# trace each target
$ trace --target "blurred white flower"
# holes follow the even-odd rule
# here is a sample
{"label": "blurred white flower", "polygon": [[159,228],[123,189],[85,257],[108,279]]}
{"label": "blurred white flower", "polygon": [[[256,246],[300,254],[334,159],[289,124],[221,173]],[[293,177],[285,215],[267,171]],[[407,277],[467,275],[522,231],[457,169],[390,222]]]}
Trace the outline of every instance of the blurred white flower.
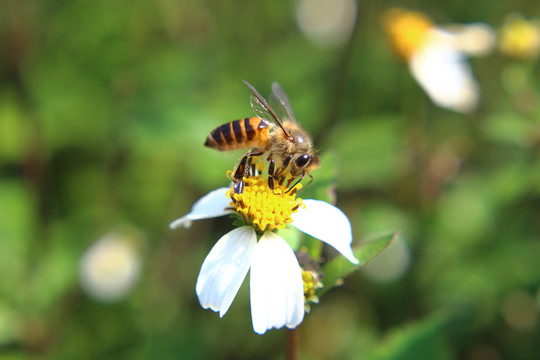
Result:
{"label": "blurred white flower", "polygon": [[286,192],[286,188],[281,184],[275,184],[274,190],[269,189],[267,179],[258,176],[245,178],[244,192],[233,196],[234,200],[231,200],[229,188],[220,188],[209,193],[195,203],[190,213],[170,224],[171,229],[189,226],[193,220],[220,216],[235,212],[241,215],[247,225],[234,229],[219,239],[204,261],[197,280],[196,291],[201,306],[219,313],[221,318],[227,312],[247,274],[250,269],[250,292],[252,320],[254,331],[259,334],[264,334],[267,330],[284,327],[295,328],[302,322],[304,315],[304,287],[301,268],[292,249],[284,239],[273,231],[284,227],[288,224],[332,246],[353,263],[358,263],[351,250],[352,234],[350,222],[339,209],[323,201],[296,199],[295,190]]}
{"label": "blurred white flower", "polygon": [[472,23],[467,25],[459,24],[455,24],[440,26],[437,28],[439,29],[447,34],[445,39],[440,39],[440,41],[448,41],[453,48],[469,56],[475,56],[480,57],[488,55],[493,49],[495,45],[495,33],[491,26],[484,23]]}
{"label": "blurred white flower", "polygon": [[301,30],[314,45],[326,48],[334,48],[345,44],[350,37],[354,28],[357,14],[357,5],[355,0],[299,0],[297,4],[296,19]]}
{"label": "blurred white flower", "polygon": [[466,56],[484,56],[492,50],[495,40],[494,30],[486,24],[480,24],[435,26],[427,16],[421,13],[408,11],[403,9],[391,9],[384,14],[383,21],[384,28],[396,53],[408,62],[409,67],[413,76],[434,103],[441,107],[464,113],[473,111],[477,107],[480,95],[480,89]]}
{"label": "blurred white flower", "polygon": [[139,251],[139,235],[133,231],[117,230],[105,235],[89,246],[80,259],[79,268],[79,279],[82,290],[89,296],[97,300],[105,302],[112,302],[120,300],[128,294],[133,288],[139,278],[141,265],[141,261]]}

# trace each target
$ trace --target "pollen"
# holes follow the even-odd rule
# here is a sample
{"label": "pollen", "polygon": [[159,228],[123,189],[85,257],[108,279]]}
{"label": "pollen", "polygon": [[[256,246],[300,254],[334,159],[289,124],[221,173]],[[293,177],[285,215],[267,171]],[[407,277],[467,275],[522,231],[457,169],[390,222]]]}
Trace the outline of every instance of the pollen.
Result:
{"label": "pollen", "polygon": [[227,194],[232,200],[231,205],[237,213],[241,214],[247,224],[252,225],[259,232],[278,230],[283,228],[288,224],[292,222],[291,215],[297,211],[299,207],[304,206],[302,200],[296,197],[296,191],[301,188],[301,184],[298,184],[293,188],[289,190],[280,182],[276,182],[273,190],[269,188],[268,179],[261,176],[262,175],[244,177],[244,190],[242,194],[233,193],[232,187]]}

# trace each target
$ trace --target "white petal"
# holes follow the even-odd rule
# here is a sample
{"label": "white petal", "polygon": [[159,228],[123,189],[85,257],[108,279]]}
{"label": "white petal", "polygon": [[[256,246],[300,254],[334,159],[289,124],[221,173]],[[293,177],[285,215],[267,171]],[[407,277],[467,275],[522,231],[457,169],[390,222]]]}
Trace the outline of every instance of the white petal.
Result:
{"label": "white petal", "polygon": [[293,251],[283,238],[272,232],[266,232],[259,241],[253,255],[250,276],[250,292],[252,319],[254,331],[259,334],[264,334],[268,329],[284,327],[295,328],[302,322],[304,315],[304,301],[303,282],[300,268]]}
{"label": "white petal", "polygon": [[217,312],[219,311],[221,317],[226,313],[238,291],[249,269],[251,263],[251,259],[256,246],[256,234],[252,227],[244,226],[231,231],[218,240],[206,258],[201,268],[196,285],[196,292],[201,306],[206,309],[209,308]]}
{"label": "white petal", "polygon": [[438,26],[438,32],[444,32],[452,36],[451,39],[451,45],[458,50],[470,56],[484,56],[490,53],[494,48],[496,40],[496,35],[494,30],[490,25],[483,23],[472,23],[470,24],[453,24],[445,26]]}
{"label": "white petal", "polygon": [[323,201],[309,200],[302,200],[306,208],[300,207],[296,213],[292,214],[292,225],[309,235],[314,237],[332,246],[354,264],[360,263],[354,256],[351,248],[352,238],[352,232],[351,225],[346,215],[339,209]]}
{"label": "white petal", "polygon": [[233,212],[233,210],[226,209],[230,206],[231,199],[225,195],[230,188],[224,187],[212,191],[201,198],[194,203],[190,212],[186,215],[170,223],[169,228],[174,229],[181,227],[190,228],[192,220],[197,220],[217,217],[225,215]]}
{"label": "white petal", "polygon": [[479,87],[474,78],[469,64],[463,54],[446,41],[438,42],[434,41],[412,55],[409,66],[413,76],[426,92],[433,102],[439,106],[461,112],[469,112],[475,109],[477,105],[479,97]]}

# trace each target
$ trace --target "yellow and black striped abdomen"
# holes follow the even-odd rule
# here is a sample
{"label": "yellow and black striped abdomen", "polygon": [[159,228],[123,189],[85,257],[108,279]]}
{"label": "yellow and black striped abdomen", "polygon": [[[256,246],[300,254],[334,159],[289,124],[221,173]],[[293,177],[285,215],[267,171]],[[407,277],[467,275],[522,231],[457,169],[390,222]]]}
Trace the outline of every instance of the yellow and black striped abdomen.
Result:
{"label": "yellow and black striped abdomen", "polygon": [[233,150],[245,148],[264,148],[268,145],[269,132],[270,128],[267,122],[257,117],[251,117],[237,120],[221,125],[212,131],[208,136],[204,145],[208,147],[223,151]]}

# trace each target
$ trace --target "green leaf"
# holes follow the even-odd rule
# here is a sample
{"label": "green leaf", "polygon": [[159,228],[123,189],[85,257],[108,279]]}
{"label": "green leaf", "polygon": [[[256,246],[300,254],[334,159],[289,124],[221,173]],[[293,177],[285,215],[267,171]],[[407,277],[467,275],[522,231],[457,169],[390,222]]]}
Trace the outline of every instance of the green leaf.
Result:
{"label": "green leaf", "polygon": [[385,360],[432,359],[450,359],[454,357],[450,349],[444,340],[445,334],[445,327],[448,323],[448,320],[444,314],[436,313],[422,320],[393,330],[379,343],[371,354],[367,354],[366,358],[376,360]]}
{"label": "green leaf", "polygon": [[341,284],[342,279],[355,270],[366,265],[390,245],[399,236],[399,232],[394,233],[382,236],[353,248],[353,252],[355,256],[360,262],[358,265],[353,264],[343,257],[339,256],[325,264],[322,269],[324,276],[321,280],[324,286],[320,290],[317,295],[320,296],[329,289],[333,287]]}

